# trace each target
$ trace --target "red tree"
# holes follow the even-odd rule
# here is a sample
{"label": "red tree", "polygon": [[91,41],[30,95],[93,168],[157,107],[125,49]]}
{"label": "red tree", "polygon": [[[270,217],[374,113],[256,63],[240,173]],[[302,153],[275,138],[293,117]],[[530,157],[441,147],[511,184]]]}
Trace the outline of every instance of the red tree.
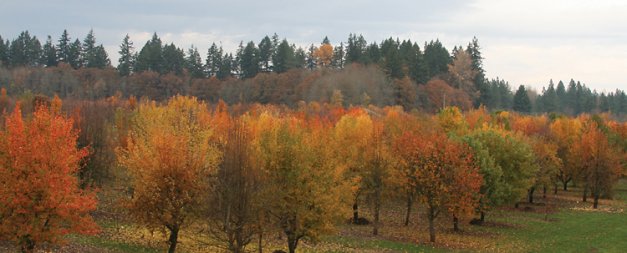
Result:
{"label": "red tree", "polygon": [[49,109],[43,106],[38,107],[29,121],[23,121],[19,103],[12,114],[6,117],[5,129],[0,134],[0,236],[17,244],[23,252],[33,252],[39,244],[44,242],[55,244],[62,242],[65,234],[73,233],[94,234],[99,229],[88,213],[96,209],[96,198],[93,191],[79,189],[79,182],[76,175],[79,169],[81,159],[87,155],[87,149],[77,149],[77,132],[73,130],[73,121],[58,114],[58,108]]}

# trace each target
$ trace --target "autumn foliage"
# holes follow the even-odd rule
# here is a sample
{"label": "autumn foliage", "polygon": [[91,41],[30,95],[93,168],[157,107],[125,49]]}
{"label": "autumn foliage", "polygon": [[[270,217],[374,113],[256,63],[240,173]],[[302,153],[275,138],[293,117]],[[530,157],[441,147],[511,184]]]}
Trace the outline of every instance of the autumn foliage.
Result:
{"label": "autumn foliage", "polygon": [[5,129],[0,132],[0,238],[9,240],[17,244],[23,252],[32,252],[44,243],[53,244],[63,243],[65,235],[70,233],[93,234],[98,233],[98,227],[89,214],[96,209],[96,197],[92,190],[79,189],[78,173],[81,161],[87,154],[87,149],[77,149],[76,145],[78,134],[73,128],[73,122],[59,113],[57,108],[37,107],[31,119],[23,119],[19,103],[10,115],[6,116]]}

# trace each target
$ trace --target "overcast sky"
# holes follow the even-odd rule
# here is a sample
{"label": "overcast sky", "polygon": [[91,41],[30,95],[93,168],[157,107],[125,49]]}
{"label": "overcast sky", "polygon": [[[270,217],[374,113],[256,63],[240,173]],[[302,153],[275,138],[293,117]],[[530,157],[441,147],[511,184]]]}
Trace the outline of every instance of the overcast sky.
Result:
{"label": "overcast sky", "polygon": [[363,34],[368,42],[378,42],[389,37],[412,40],[422,44],[438,37],[449,50],[456,45],[467,45],[475,35],[479,40],[484,58],[484,67],[489,78],[499,77],[510,82],[511,86],[528,85],[538,89],[547,85],[550,79],[567,81],[573,78],[600,92],[627,88],[627,1],[621,0],[512,0],[479,0],[473,1],[451,0],[418,1],[376,0],[298,1],[278,0],[252,1],[230,0],[219,1],[205,0],[129,0],[125,1],[87,0],[0,0],[0,35],[4,38],[16,38],[22,30],[28,30],[43,42],[48,34],[56,41],[65,28],[73,39],[78,38],[82,40],[90,29],[94,30],[98,43],[104,44],[115,66],[117,62],[119,43],[128,33],[138,50],[156,31],[164,42],[172,42],[187,50],[193,43],[204,55],[211,42],[221,43],[226,50],[234,51],[239,42],[253,40],[257,43],[264,35],[276,33],[281,37],[299,45],[317,44],[327,35],[334,45],[346,40],[349,33]]}

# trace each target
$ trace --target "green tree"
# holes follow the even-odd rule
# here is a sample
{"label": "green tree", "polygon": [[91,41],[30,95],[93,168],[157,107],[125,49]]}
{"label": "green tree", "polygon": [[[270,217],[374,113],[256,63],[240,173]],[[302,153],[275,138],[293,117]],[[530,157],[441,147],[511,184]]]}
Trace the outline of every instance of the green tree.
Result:
{"label": "green tree", "polygon": [[233,68],[236,63],[234,58],[232,54],[226,54],[222,60],[221,59],[221,63],[219,66],[219,70],[216,75],[218,79],[224,80],[225,79],[232,76],[233,74]]}
{"label": "green tree", "polygon": [[481,192],[483,196],[480,202],[481,208],[481,220],[483,220],[485,211],[492,207],[514,203],[518,201],[527,194],[527,190],[534,184],[534,177],[539,168],[535,162],[535,158],[532,147],[520,136],[504,130],[496,129],[479,129],[464,137],[466,141],[475,151],[476,161],[480,167],[480,173],[483,175],[484,183],[481,188]]}
{"label": "green tree", "polygon": [[520,85],[514,96],[513,101],[513,110],[516,111],[524,113],[530,113],[531,111],[532,105],[526,90],[524,86]]}
{"label": "green tree", "polygon": [[239,64],[242,76],[242,78],[251,78],[257,75],[259,71],[259,51],[256,46],[254,42],[250,41],[243,49],[240,53]]}
{"label": "green tree", "polygon": [[260,71],[265,72],[270,72],[272,67],[271,64],[272,56],[274,53],[274,48],[273,43],[269,37],[265,36],[260,42],[258,46],[259,52],[259,59],[261,68]]}
{"label": "green tree", "polygon": [[218,73],[222,64],[223,52],[223,51],[222,47],[218,47],[215,43],[212,43],[208,50],[207,55],[205,66],[206,72],[207,72],[207,76],[211,77],[213,76],[217,76]]}
{"label": "green tree", "polygon": [[344,68],[345,54],[344,47],[344,43],[342,42],[341,41],[340,46],[335,47],[331,64],[334,68],[339,69],[340,69]]}
{"label": "green tree", "polygon": [[117,68],[120,75],[123,76],[128,76],[133,72],[133,68],[135,64],[136,56],[134,52],[133,42],[130,39],[128,33],[124,38],[120,46],[120,50],[117,52],[120,54],[120,58],[118,60],[118,64]]}
{"label": "green tree", "polygon": [[134,72],[148,71],[152,71],[160,73],[162,72],[163,58],[162,49],[162,43],[160,39],[155,32],[149,42],[148,40],[137,56],[134,68]]}
{"label": "green tree", "polygon": [[192,45],[192,46],[188,51],[187,57],[186,60],[186,67],[190,74],[192,78],[204,78],[205,74],[202,63],[202,60],[197,48]]}
{"label": "green tree", "polygon": [[96,39],[93,30],[90,30],[83,42],[82,49],[82,58],[84,67],[91,68],[102,68],[106,67],[110,65],[110,61],[106,52],[103,45],[96,46]]}
{"label": "green tree", "polygon": [[81,55],[82,53],[82,47],[81,43],[79,39],[77,39],[72,43],[70,44],[69,49],[69,58],[67,58],[67,63],[75,69],[81,68],[83,64]]}
{"label": "green tree", "polygon": [[71,39],[68,34],[67,30],[64,30],[59,40],[58,41],[58,47],[57,45],[58,53],[58,57],[57,57],[59,62],[64,62],[69,64],[69,59],[71,58],[70,54],[71,54],[70,50],[71,46]]}
{"label": "green tree", "polygon": [[10,62],[9,55],[10,48],[10,44],[8,40],[4,41],[1,35],[0,37],[0,66],[9,66]]}
{"label": "green tree", "polygon": [[490,94],[491,96],[490,88],[486,82],[485,77],[485,71],[483,68],[483,58],[481,54],[478,40],[475,36],[473,39],[467,46],[466,51],[471,57],[472,61],[472,67],[476,74],[473,80],[476,89],[479,93],[478,97],[475,101],[475,106],[482,105],[480,104],[487,105],[491,99]]}
{"label": "green tree", "polygon": [[168,45],[163,46],[162,55],[163,62],[161,72],[162,74],[173,73],[176,75],[181,75],[186,64],[184,51],[176,46],[172,42]]}
{"label": "green tree", "polygon": [[38,66],[40,61],[42,52],[41,45],[39,41],[34,35],[32,38],[28,31],[23,31],[16,39],[11,42],[10,47],[10,53],[9,53],[12,66]]}
{"label": "green tree", "polygon": [[448,69],[448,64],[450,64],[452,59],[448,51],[442,44],[439,40],[431,41],[425,45],[424,57],[427,68],[428,77],[427,79],[446,73]]}
{"label": "green tree", "polygon": [[274,72],[278,73],[282,73],[296,66],[296,62],[294,49],[285,39],[278,45],[276,53],[273,58],[273,68]]}
{"label": "green tree", "polygon": [[[41,62],[44,66],[49,67],[57,66],[58,62],[57,54],[57,50],[54,44],[52,44],[52,39],[49,35],[43,47],[42,57]],[[0,40],[1,42],[1,37]]]}

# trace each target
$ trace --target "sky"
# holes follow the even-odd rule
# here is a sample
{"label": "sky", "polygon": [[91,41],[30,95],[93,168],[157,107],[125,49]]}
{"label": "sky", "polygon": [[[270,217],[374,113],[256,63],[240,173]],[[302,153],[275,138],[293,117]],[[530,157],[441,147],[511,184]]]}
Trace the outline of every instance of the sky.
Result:
{"label": "sky", "polygon": [[98,43],[103,43],[113,63],[117,64],[119,45],[127,33],[138,51],[155,31],[163,41],[187,49],[193,45],[204,55],[212,42],[220,44],[228,51],[234,52],[240,41],[260,41],[263,36],[275,33],[293,43],[303,46],[320,43],[326,35],[334,45],[347,40],[349,33],[362,34],[368,42],[379,42],[389,37],[412,40],[422,46],[427,41],[438,39],[450,50],[457,45],[465,46],[476,36],[480,43],[487,77],[505,79],[514,88],[522,84],[540,90],[551,81],[575,79],[600,92],[627,89],[627,1],[621,0],[513,0],[436,0],[432,1],[364,0],[320,0],[316,1],[286,0],[245,1],[239,0],[214,1],[210,0],[45,0],[1,0],[0,5],[0,37],[13,39],[26,29],[43,42],[49,34],[56,42],[65,28],[73,39],[83,39],[91,28],[94,32]]}

